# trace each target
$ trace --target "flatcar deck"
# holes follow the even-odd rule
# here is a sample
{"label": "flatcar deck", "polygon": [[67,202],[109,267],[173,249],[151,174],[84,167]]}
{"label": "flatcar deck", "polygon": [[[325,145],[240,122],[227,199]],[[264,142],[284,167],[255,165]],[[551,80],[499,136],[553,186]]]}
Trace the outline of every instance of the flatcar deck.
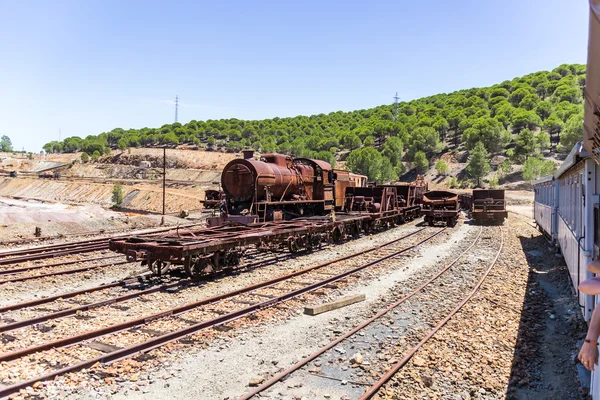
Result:
{"label": "flatcar deck", "polygon": [[153,273],[160,275],[175,265],[183,265],[187,273],[192,277],[236,266],[248,248],[252,246],[268,250],[277,250],[286,249],[293,253],[318,247],[323,243],[339,241],[348,236],[356,237],[362,232],[369,232],[376,229],[402,223],[419,216],[420,206],[415,206],[392,211],[375,213],[364,212],[360,213],[339,213],[329,216],[250,224],[249,225],[231,224],[207,228],[182,230],[162,236],[135,236],[111,240],[109,249],[126,255],[129,261],[140,261],[148,266]]}

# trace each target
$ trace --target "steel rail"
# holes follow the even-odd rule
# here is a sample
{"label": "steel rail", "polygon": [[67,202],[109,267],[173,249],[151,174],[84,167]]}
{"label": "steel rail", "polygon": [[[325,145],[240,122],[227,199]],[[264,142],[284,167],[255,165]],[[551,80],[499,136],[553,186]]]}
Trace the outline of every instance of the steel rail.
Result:
{"label": "steel rail", "polygon": [[74,254],[78,254],[90,252],[103,250],[107,250],[109,247],[108,241],[105,243],[94,244],[88,245],[84,245],[63,250],[52,251],[48,252],[43,252],[35,254],[27,254],[27,255],[9,258],[4,258],[0,259],[0,265],[6,265],[19,263],[28,261],[32,261],[42,259],[62,256]]}
{"label": "steel rail", "polygon": [[[58,252],[60,249],[66,251],[81,247],[87,247],[93,245],[101,245],[105,244],[108,249],[108,242],[112,239],[126,238],[134,234],[137,235],[152,235],[179,229],[193,227],[201,224],[196,223],[189,224],[153,229],[137,231],[127,234],[118,235],[102,238],[90,239],[82,241],[41,246],[15,250],[7,251],[0,251],[0,265],[3,265],[6,257],[18,255],[26,261],[43,258],[45,257],[27,259],[27,255],[41,256],[40,252],[44,252],[46,256],[51,257],[46,252]],[[10,263],[15,263],[11,261]]]}
{"label": "steel rail", "polygon": [[[289,279],[330,265],[363,254],[363,252],[359,252],[320,264],[300,270],[265,281],[238,289],[219,295],[197,301],[153,314],[144,316],[117,324],[95,330],[64,338],[8,353],[0,354],[0,362],[5,361],[9,361],[29,354],[74,344],[82,341],[131,328],[167,316],[177,315],[195,308],[259,289],[271,286],[275,284]],[[419,230],[395,240],[396,242],[420,232],[425,228]],[[357,270],[363,269],[374,264],[370,263]],[[439,230],[434,236],[442,232]],[[380,258],[379,262],[386,258]],[[407,251],[403,248],[402,252]]]}
{"label": "steel rail", "polygon": [[360,397],[360,400],[364,400],[372,398],[381,387],[386,383],[404,366],[408,363],[408,362],[426,342],[434,336],[452,317],[461,310],[464,305],[476,294],[496,263],[501,253],[504,242],[504,236],[502,228],[500,226],[500,247],[494,259],[477,284],[471,292],[441,321],[416,345],[399,361],[374,384]]}
{"label": "steel rail", "polygon": [[[47,297],[9,305],[0,307],[0,313],[22,309],[52,302],[61,299],[66,299],[89,293],[117,287],[125,287],[130,284],[137,283],[141,285],[145,285],[147,284],[139,279],[148,276],[151,272],[147,272],[137,277],[118,281],[72,292],[69,292]],[[239,269],[243,269],[254,268],[258,265],[266,265],[278,261],[285,257],[272,257],[265,260],[261,260],[240,266]],[[208,278],[219,276],[228,271],[222,271],[213,275],[207,275]]]}
{"label": "steel rail", "polygon": [[111,258],[116,258],[124,256],[122,255],[115,255],[113,256],[99,257],[80,260],[69,261],[65,262],[60,262],[52,264],[37,265],[19,268],[8,270],[0,270],[0,275],[8,275],[34,270],[45,268],[50,268],[58,266],[69,265],[80,263],[96,261],[105,260]]}
{"label": "steel rail", "polygon": [[14,250],[10,251],[6,251],[0,252],[0,258],[19,255],[27,255],[42,252],[55,251],[68,249],[74,247],[86,245],[100,244],[104,241],[108,241],[108,238],[99,238],[97,239],[91,239],[86,241],[82,241],[67,243],[63,243],[44,246],[40,246],[23,249]]}
{"label": "steel rail", "polygon": [[77,291],[64,293],[47,297],[9,305],[0,307],[0,313],[22,309],[39,305],[55,301],[59,299],[66,299],[93,292],[117,287],[126,287],[128,284],[137,282],[143,285],[143,282],[140,282],[140,278],[147,275],[141,275],[138,277],[101,285],[95,287],[84,289]]}
{"label": "steel rail", "polygon": [[[113,362],[130,356],[137,353],[149,351],[204,329],[214,327],[246,316],[296,297],[302,294],[313,291],[331,283],[410,250],[432,239],[446,230],[444,228],[417,243],[395,252],[347,271],[272,299],[267,300],[233,312],[219,316],[211,320],[199,322],[188,327],[161,335],[144,342],[127,347],[47,373],[47,374],[10,385],[0,387],[0,397],[5,397],[36,382],[52,379],[60,375],[90,367],[99,362],[104,363]],[[202,304],[209,304],[226,297],[231,297],[232,293],[242,293],[274,285],[276,283],[318,268],[320,266],[315,266],[264,282],[239,289],[229,293],[203,300]],[[22,351],[0,356],[2,360],[19,358],[30,351]],[[179,314],[184,311],[173,310],[157,314],[161,316],[170,316]],[[354,257],[358,254],[365,254],[360,252],[326,263],[330,264]],[[157,318],[147,317],[137,320],[142,324]],[[177,308],[181,310],[185,308],[191,309],[196,307],[187,305]],[[425,229],[424,228],[403,237],[411,236]],[[78,342],[88,339],[83,337]],[[23,354],[17,357],[17,353]],[[60,347],[67,345],[63,343]]]}
{"label": "steel rail", "polygon": [[78,268],[61,271],[52,272],[38,275],[13,278],[0,281],[0,285],[10,283],[21,282],[30,280],[43,278],[61,275],[65,275],[88,271],[90,270],[132,263],[132,261],[128,261],[124,260],[126,261],[122,261],[104,264],[93,266],[86,266]]}
{"label": "steel rail", "polygon": [[337,338],[328,344],[287,369],[277,374],[267,381],[253,390],[241,396],[238,400],[247,400],[257,395],[275,384],[294,372],[300,369],[313,360],[317,358],[377,320],[417,294],[454,266],[478,241],[484,228],[481,227],[479,233],[470,245],[464,251],[429,280],[414,290],[388,306],[343,335]]}
{"label": "steel rail", "polygon": [[[141,296],[158,292],[173,288],[178,286],[185,287],[192,286],[192,280],[188,278],[160,285],[146,289],[141,289],[137,292],[114,297],[83,305],[42,315],[25,320],[18,321],[0,326],[0,333],[24,327],[51,320],[73,315],[79,312],[127,301]],[[271,264],[280,261],[282,257],[274,257],[264,260],[260,260],[241,266],[240,269],[248,269]],[[53,296],[53,300],[66,297],[59,295]],[[107,289],[106,285],[91,289]],[[39,305],[40,301],[35,301],[35,305]],[[226,271],[223,271],[217,275],[221,275]],[[113,287],[122,285],[110,285]],[[0,309],[1,313],[5,309]]]}

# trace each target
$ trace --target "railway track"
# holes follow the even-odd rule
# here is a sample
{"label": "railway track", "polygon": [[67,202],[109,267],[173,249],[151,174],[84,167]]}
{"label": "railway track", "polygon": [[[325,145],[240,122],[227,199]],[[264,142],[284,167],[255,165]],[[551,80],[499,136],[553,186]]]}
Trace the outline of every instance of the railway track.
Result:
{"label": "railway track", "polygon": [[10,269],[0,270],[0,276],[7,275],[12,275],[24,272],[26,272],[49,268],[57,267],[75,264],[79,263],[86,262],[100,261],[113,258],[121,258],[121,255],[116,255],[114,256],[109,256],[95,257],[84,259],[75,260],[59,262],[50,264],[34,265],[33,266],[29,265],[22,267]]}
{"label": "railway track", "polygon": [[[66,275],[89,271],[97,269],[117,266],[127,264],[133,264],[129,261],[118,261],[97,265],[89,265],[77,268],[57,271],[44,273],[36,275],[23,276],[10,278],[2,280],[0,280],[0,285],[11,283],[27,281],[31,280],[57,276],[62,275]],[[84,260],[79,262],[85,262]]]}
{"label": "railway track", "polygon": [[[56,358],[60,368],[44,368],[44,374],[35,376],[36,372],[31,370],[24,381],[11,383],[0,389],[0,397],[8,395],[34,383],[92,366],[96,363],[107,363],[150,350],[194,333],[245,317],[264,309],[324,288],[333,283],[356,276],[359,272],[386,262],[391,262],[394,258],[415,248],[441,234],[445,230],[436,230],[431,234],[423,228],[371,249],[352,254],[226,293],[175,307],[90,331],[68,335],[38,344],[27,345],[40,334],[30,328],[15,333],[6,353],[0,355],[0,360],[8,371],[12,367],[28,369],[33,364],[48,364],[48,358]],[[409,238],[417,241],[405,247],[397,248],[402,241]],[[2,376],[3,381],[12,382],[7,376]],[[109,311],[98,306],[99,313]],[[85,322],[90,315],[81,315]],[[82,354],[90,357],[82,361]]]}
{"label": "railway track", "polygon": [[516,212],[508,210],[510,211],[508,212],[514,215],[523,222],[527,224],[533,228],[537,230],[538,230],[537,224],[530,222],[535,220],[532,218]]}
{"label": "railway track", "polygon": [[[188,278],[180,279],[176,277],[166,283],[162,280],[156,281],[148,273],[134,278],[94,287],[74,292],[70,292],[36,300],[0,307],[0,314],[12,311],[20,310],[42,305],[48,305],[43,310],[47,313],[49,304],[58,300],[63,301],[75,297],[115,288],[119,291],[127,291],[131,293],[106,298],[100,298],[95,301],[88,301],[81,305],[67,309],[51,310],[52,312],[21,320],[15,321],[14,316],[8,315],[1,316],[8,321],[14,321],[0,326],[0,334],[16,329],[76,314],[81,312],[138,298],[145,295],[160,292],[165,292],[170,289],[192,287],[201,283]],[[243,264],[239,270],[249,270],[259,267],[264,267],[293,257],[290,255],[253,259],[252,262]],[[222,276],[231,271],[222,271],[206,278],[213,278]],[[75,304],[79,303],[78,299],[74,299]],[[28,313],[34,312],[31,309]]]}
{"label": "railway track", "polygon": [[[276,392],[280,396],[316,395],[310,388],[320,385],[326,379],[343,382],[341,395],[348,395],[352,398],[370,399],[418,352],[421,347],[443,327],[476,293],[496,263],[503,247],[503,231],[500,227],[499,243],[496,251],[488,251],[491,262],[482,268],[479,262],[469,263],[467,255],[482,238],[483,226],[474,240],[468,247],[430,279],[406,295],[393,302],[373,316],[289,368],[282,371],[253,390],[242,395],[238,400],[247,400],[263,393],[268,397]],[[354,369],[363,365],[363,361],[358,361],[355,354],[355,368],[348,368],[347,357],[343,363],[338,362],[345,352],[344,348],[351,348],[353,352],[373,356],[366,363],[369,374],[353,374]],[[462,274],[469,277],[460,288],[451,284]],[[389,359],[396,360],[391,367],[376,368],[377,364],[387,364]],[[414,311],[433,307],[430,315]],[[480,254],[482,245],[474,248]],[[471,264],[468,269],[463,267],[464,263]],[[335,394],[328,387],[329,395]],[[404,334],[405,339],[401,340],[400,333]],[[374,382],[370,379],[374,376],[378,379]],[[285,385],[277,384],[285,379]],[[312,379],[317,381],[311,387]],[[445,291],[439,287],[452,289]],[[423,314],[420,320],[416,315]],[[272,392],[266,392],[272,387]]]}
{"label": "railway track", "polygon": [[[110,239],[126,237],[130,235],[120,235],[108,237],[91,239],[81,241],[40,246],[22,249],[3,251],[0,252],[0,266],[20,263],[75,254],[80,254],[103,250],[108,250]],[[200,225],[196,223],[173,227],[173,226],[155,229],[145,230],[142,232],[149,235],[167,232],[178,229],[183,229]]]}

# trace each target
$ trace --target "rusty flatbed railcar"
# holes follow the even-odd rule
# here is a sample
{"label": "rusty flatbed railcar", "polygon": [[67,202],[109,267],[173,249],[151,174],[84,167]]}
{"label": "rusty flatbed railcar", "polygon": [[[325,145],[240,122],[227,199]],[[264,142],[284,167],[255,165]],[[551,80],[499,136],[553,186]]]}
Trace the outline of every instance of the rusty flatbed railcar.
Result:
{"label": "rusty flatbed railcar", "polygon": [[126,255],[129,262],[140,261],[156,275],[162,275],[174,266],[183,266],[187,274],[193,278],[237,266],[248,249],[255,247],[260,249],[281,251],[286,249],[292,253],[314,250],[323,243],[340,241],[347,237],[358,237],[361,232],[368,233],[412,220],[420,215],[420,206],[394,208],[390,206],[385,210],[381,208],[349,213],[334,213],[328,216],[261,223],[242,224],[230,223],[221,226],[190,230],[183,230],[176,233],[162,236],[135,236],[110,240],[109,248],[112,250]]}
{"label": "rusty flatbed railcar", "polygon": [[508,213],[506,209],[505,190],[501,189],[475,189],[473,192],[473,197],[471,213],[472,218],[478,223],[491,222],[503,223],[508,216]]}
{"label": "rusty flatbed railcar", "polygon": [[458,194],[449,191],[437,190],[425,192],[423,196],[422,212],[425,222],[432,226],[437,222],[444,222],[450,227],[455,225],[457,221],[459,210],[460,212]]}
{"label": "rusty flatbed railcar", "polygon": [[324,242],[341,240],[347,235],[357,236],[365,227],[375,227],[373,214],[367,213],[363,215],[336,215],[335,222],[326,217],[315,219],[300,219],[244,225],[239,224],[191,230],[183,230],[174,234],[159,236],[135,236],[110,240],[110,250],[125,254],[129,262],[141,261],[156,275],[164,274],[172,265],[183,265],[189,276],[194,277],[236,266],[250,245],[275,250],[286,248],[293,253],[304,250],[310,250],[319,246]]}

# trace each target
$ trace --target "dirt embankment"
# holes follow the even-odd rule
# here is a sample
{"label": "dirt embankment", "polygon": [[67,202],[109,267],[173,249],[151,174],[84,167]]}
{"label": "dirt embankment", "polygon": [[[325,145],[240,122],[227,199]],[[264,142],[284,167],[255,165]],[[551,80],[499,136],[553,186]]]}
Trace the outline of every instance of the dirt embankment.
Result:
{"label": "dirt embankment", "polygon": [[[106,207],[112,206],[112,194],[115,183],[102,183],[65,180],[45,180],[34,178],[1,178],[0,183],[0,196],[22,199],[30,199],[71,204],[96,204]],[[138,183],[122,186],[124,200],[122,206],[124,208],[158,213],[162,211],[162,188],[158,185]],[[183,188],[168,187],[166,191],[166,213],[174,213],[183,210],[197,209],[201,207],[200,201],[204,198],[205,186],[200,185]]]}
{"label": "dirt embankment", "polygon": [[[0,196],[70,204],[95,204],[104,207],[112,206],[112,193],[115,182],[123,181],[123,208],[151,212],[162,212],[162,149],[131,149],[131,151],[114,151],[97,163],[80,163],[80,153],[66,154],[34,155],[33,161],[18,155],[0,154],[4,164],[13,166],[18,172],[18,178],[0,178]],[[216,189],[220,181],[220,172],[226,163],[238,155],[231,154],[180,149],[167,149],[167,169],[166,212],[171,213],[200,208],[205,189]],[[51,166],[59,166],[60,179],[39,179],[36,172]]]}

